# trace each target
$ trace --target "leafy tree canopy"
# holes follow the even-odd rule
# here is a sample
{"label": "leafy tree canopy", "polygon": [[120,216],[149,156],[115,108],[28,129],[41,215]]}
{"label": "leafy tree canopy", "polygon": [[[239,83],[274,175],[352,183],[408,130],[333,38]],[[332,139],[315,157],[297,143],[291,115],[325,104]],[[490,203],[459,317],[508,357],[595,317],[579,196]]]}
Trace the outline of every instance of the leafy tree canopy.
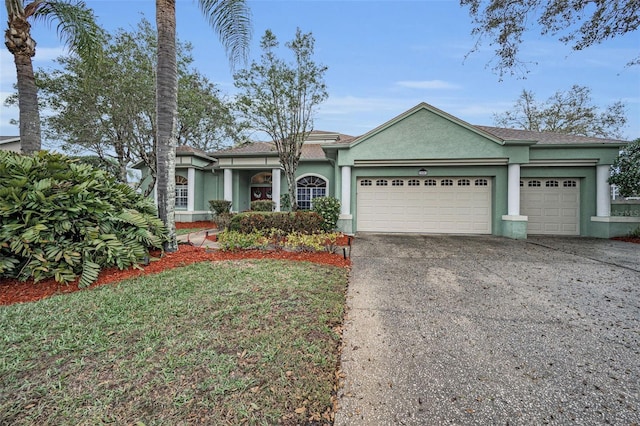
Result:
{"label": "leafy tree canopy", "polygon": [[621,196],[625,197],[636,196],[640,195],[640,138],[638,138],[624,148],[612,166],[612,175],[608,182],[617,186]]}
{"label": "leafy tree canopy", "polygon": [[[522,0],[518,1],[496,0],[460,0],[460,5],[468,7],[473,20],[474,27],[471,33],[479,37],[478,45],[482,38],[488,38],[495,47],[497,64],[494,68],[501,76],[505,73],[515,74],[516,70],[525,68],[519,57],[524,33],[535,26],[539,26],[541,35],[551,34],[558,37],[562,43],[571,45],[574,50],[582,50],[591,46],[636,30],[640,24],[640,2],[636,0],[604,0],[600,1],[580,0],[567,1],[563,0]],[[640,56],[630,60],[629,64],[639,64]]]}
{"label": "leafy tree canopy", "polygon": [[497,126],[537,131],[547,131],[595,137],[622,138],[622,132],[627,122],[625,107],[623,102],[615,102],[602,111],[592,103],[590,89],[584,86],[574,85],[569,91],[558,91],[545,102],[538,102],[532,91],[523,90],[520,96],[512,109],[501,114],[494,114],[494,121]]}
{"label": "leafy tree canopy", "polygon": [[[62,141],[64,151],[77,154],[89,152],[99,157],[105,165],[114,159],[119,168],[117,175],[121,182],[127,182],[127,169],[133,162],[142,161],[155,177],[156,164],[155,105],[155,70],[157,46],[156,34],[150,23],[143,19],[134,32],[119,31],[113,36],[107,35],[102,58],[97,64],[89,64],[75,56],[66,56],[56,59],[62,68],[51,71],[42,69],[35,74],[41,93],[41,105],[54,113],[44,119],[45,136],[51,140]],[[231,109],[231,102],[225,99],[217,87],[192,67],[191,44],[179,42],[177,70],[179,83],[178,104],[178,140],[180,145],[187,145],[205,150],[217,149],[242,141],[243,132]],[[5,103],[16,103],[18,97],[14,95]]]}
{"label": "leafy tree canopy", "polygon": [[[253,62],[250,67],[235,74],[235,85],[240,91],[237,100],[238,108],[253,129],[269,134],[277,149],[281,164],[288,182],[290,199],[295,201],[295,174],[299,161],[304,141],[313,128],[313,117],[317,108],[328,96],[324,79],[327,67],[314,62],[313,57],[315,41],[311,33],[304,33],[297,29],[295,38],[286,44],[294,59],[291,64],[275,55],[279,44],[275,36],[270,30],[266,31],[261,41],[262,53],[260,62]],[[294,202],[292,206],[293,211],[297,207]]]}

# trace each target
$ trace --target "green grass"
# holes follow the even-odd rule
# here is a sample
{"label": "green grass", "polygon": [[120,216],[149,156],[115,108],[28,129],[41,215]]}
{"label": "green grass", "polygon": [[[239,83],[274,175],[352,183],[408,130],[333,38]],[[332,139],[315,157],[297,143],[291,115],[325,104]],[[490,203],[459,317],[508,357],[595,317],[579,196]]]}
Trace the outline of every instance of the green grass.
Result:
{"label": "green grass", "polygon": [[29,303],[0,307],[0,424],[23,425],[41,424],[60,425],[134,424],[139,421],[146,425],[189,424],[300,424],[330,411],[340,336],[334,330],[342,322],[347,278],[345,270],[316,264],[266,260],[247,260],[238,262],[200,263],[154,275]]}

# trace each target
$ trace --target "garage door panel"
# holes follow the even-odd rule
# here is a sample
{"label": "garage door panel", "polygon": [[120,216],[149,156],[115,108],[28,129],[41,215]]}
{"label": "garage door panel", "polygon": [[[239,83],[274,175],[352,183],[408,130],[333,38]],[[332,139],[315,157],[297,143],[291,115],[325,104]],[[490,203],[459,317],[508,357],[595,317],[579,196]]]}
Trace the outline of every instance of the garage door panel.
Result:
{"label": "garage door panel", "polygon": [[579,200],[579,181],[575,179],[530,178],[522,180],[521,195],[521,214],[528,216],[528,234],[573,235],[579,235],[579,221],[580,217]]}
{"label": "garage door panel", "polygon": [[[474,185],[474,179],[470,180],[471,186],[457,186],[458,178],[401,179],[405,185],[392,185],[394,178],[385,178],[391,185],[378,186],[376,182],[384,178],[366,178],[370,185],[361,185],[362,179],[357,180],[357,226],[359,231],[384,232],[466,233],[491,234],[491,192],[490,179],[482,178],[488,182],[486,186]],[[451,179],[455,185],[441,185],[444,179]],[[432,180],[437,181],[435,186],[427,185]],[[408,184],[411,179],[412,185]]]}

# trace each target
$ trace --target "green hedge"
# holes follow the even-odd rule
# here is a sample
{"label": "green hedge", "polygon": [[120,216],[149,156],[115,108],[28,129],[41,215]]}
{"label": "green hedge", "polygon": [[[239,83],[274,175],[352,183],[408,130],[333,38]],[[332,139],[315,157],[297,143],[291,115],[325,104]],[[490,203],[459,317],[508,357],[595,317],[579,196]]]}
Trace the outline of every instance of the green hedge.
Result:
{"label": "green hedge", "polygon": [[59,154],[50,154],[42,151],[31,157],[0,150],[0,277],[17,278],[23,281],[32,278],[36,282],[50,277],[65,284],[80,276],[80,286],[86,286],[96,280],[101,269],[116,266],[122,269],[137,265],[149,257],[149,249],[161,249],[167,238],[167,230],[159,219],[152,201],[137,193],[129,186],[119,183],[108,173]]}
{"label": "green hedge", "polygon": [[275,208],[275,202],[271,200],[256,200],[251,202],[251,206],[250,207],[252,211],[268,212],[272,212]]}
{"label": "green hedge", "polygon": [[273,229],[281,230],[286,233],[298,232],[310,234],[322,231],[323,221],[322,217],[314,212],[305,211],[303,212],[246,212],[237,214],[233,217],[229,228],[230,230],[245,233],[250,233],[254,231],[267,231]]}

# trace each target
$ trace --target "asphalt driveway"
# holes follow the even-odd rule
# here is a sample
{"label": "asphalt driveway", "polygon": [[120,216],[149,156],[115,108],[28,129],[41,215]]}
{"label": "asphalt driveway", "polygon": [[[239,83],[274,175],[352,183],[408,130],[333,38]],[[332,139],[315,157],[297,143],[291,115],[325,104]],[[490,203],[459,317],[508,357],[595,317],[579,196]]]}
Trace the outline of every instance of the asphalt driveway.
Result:
{"label": "asphalt driveway", "polygon": [[587,238],[531,238],[525,241],[493,237],[362,234],[357,236],[352,251],[353,266],[348,294],[348,311],[345,323],[342,368],[344,375],[335,425],[390,425],[487,424],[516,425],[547,424],[640,424],[640,245]]}

